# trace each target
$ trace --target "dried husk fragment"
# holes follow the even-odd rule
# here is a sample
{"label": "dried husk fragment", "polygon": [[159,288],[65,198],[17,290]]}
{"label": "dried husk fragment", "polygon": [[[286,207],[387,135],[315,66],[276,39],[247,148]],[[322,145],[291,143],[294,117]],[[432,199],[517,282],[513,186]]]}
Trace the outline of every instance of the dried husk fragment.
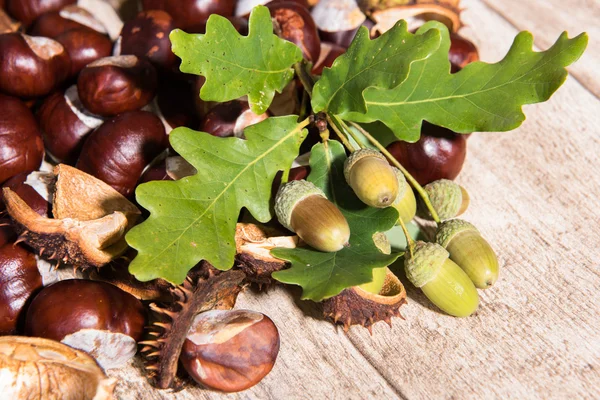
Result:
{"label": "dried husk fragment", "polygon": [[0,8],[0,34],[15,32],[16,32],[21,28],[21,24],[18,22],[9,17],[5,11]]}
{"label": "dried husk fragment", "polygon": [[53,205],[54,219],[43,217],[34,212],[21,197],[7,187],[3,189],[7,211],[15,223],[16,230],[20,234],[19,241],[25,242],[41,256],[77,267],[95,266],[101,267],[122,254],[127,248],[124,236],[127,230],[134,225],[140,213],[137,207],[107,185],[99,180],[74,168],[64,165],[58,165],[53,172],[57,175]]}
{"label": "dried husk fragment", "polygon": [[117,381],[113,378],[108,378],[92,357],[85,353],[55,341],[47,339],[11,336],[0,337],[0,392],[3,398],[17,399],[72,400],[90,399],[97,400],[113,399],[113,392]]}
{"label": "dried husk fragment", "polygon": [[406,303],[406,293],[404,287],[398,278],[388,269],[383,286],[378,294],[371,293],[357,286],[346,289],[336,296],[328,299],[323,302],[323,310],[324,316],[335,324],[343,325],[345,331],[347,331],[351,325],[360,325],[366,328],[371,332],[372,325],[379,321],[384,321],[391,326],[391,318],[395,316],[401,317],[399,310],[402,305]]}

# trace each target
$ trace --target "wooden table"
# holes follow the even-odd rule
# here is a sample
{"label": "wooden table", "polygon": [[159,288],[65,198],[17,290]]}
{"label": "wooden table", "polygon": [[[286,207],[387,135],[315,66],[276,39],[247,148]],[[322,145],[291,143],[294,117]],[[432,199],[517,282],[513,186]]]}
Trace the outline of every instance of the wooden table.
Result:
{"label": "wooden table", "polygon": [[389,399],[455,398],[460,399],[505,398],[600,398],[600,156],[600,81],[597,70],[600,65],[600,3],[592,0],[463,0],[463,19],[468,26],[462,32],[477,43],[483,61],[495,62],[505,54],[518,30],[532,30],[536,46],[545,50],[566,28],[572,36],[586,30],[591,36],[586,54],[570,70],[571,76],[548,103],[526,107],[527,121],[517,130],[507,133],[474,134],[469,140],[467,162],[458,181],[469,190],[473,201],[464,218],[474,222],[498,253],[502,270],[497,286],[481,293],[481,305],[477,314],[464,320],[437,313],[420,292],[406,283],[409,303],[401,309],[405,320],[395,318],[391,329],[384,323],[375,324],[372,337],[366,329],[354,327],[347,333],[322,320],[318,305],[298,300],[299,291],[277,287],[266,293],[244,292],[237,305],[269,314],[281,331],[281,351],[273,371],[258,385],[243,393],[224,395],[192,387],[176,393],[151,389],[137,365],[110,373],[122,379],[116,393],[123,399]]}

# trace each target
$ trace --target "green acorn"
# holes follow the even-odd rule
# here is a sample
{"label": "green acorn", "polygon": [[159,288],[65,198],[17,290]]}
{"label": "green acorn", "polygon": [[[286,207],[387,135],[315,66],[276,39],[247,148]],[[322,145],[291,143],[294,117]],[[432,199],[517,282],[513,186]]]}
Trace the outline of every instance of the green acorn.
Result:
{"label": "green acorn", "polygon": [[384,208],[392,205],[398,194],[398,181],[396,175],[385,157],[379,152],[375,150],[366,148],[353,152],[347,159],[344,166],[344,175],[348,185],[352,188],[359,199],[366,204],[372,207],[379,208]]}
{"label": "green acorn", "polygon": [[413,191],[401,171],[397,168],[393,167],[395,173],[398,181],[399,190],[398,191],[398,195],[392,205],[399,213],[399,218],[405,223],[409,222],[415,217],[417,206],[416,199]]}
{"label": "green acorn", "polygon": [[348,244],[350,229],[346,219],[336,206],[328,200],[323,192],[313,184],[304,180],[295,180],[282,185],[277,194],[275,201],[275,212],[280,223],[289,230],[296,233],[302,240],[315,249],[326,252],[333,252],[338,251]]}
{"label": "green acorn", "polygon": [[[424,189],[427,193],[433,207],[441,220],[453,218],[460,215],[465,212],[468,207],[470,200],[468,193],[463,187],[450,180],[444,179],[440,179],[425,185]],[[430,213],[422,201],[419,204],[419,216],[427,219],[431,219]]]}
{"label": "green acorn", "polygon": [[478,309],[479,298],[476,288],[464,271],[449,258],[449,253],[443,247],[436,243],[429,243],[421,241],[416,241],[411,258],[407,252],[404,264],[406,275],[413,285],[421,289],[431,302],[446,313],[458,317],[465,317],[470,315]]}
{"label": "green acorn", "polygon": [[436,234],[436,242],[446,249],[450,253],[450,258],[466,272],[477,288],[484,289],[491,287],[497,281],[499,270],[498,261],[495,253],[489,244],[480,234],[476,227],[466,221],[458,219],[454,219],[445,222],[440,225]]}

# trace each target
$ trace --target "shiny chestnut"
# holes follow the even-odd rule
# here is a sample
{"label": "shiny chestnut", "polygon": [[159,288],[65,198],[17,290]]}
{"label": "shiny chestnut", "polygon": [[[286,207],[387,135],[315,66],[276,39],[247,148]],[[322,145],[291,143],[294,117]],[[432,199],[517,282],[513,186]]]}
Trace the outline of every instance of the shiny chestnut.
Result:
{"label": "shiny chestnut", "polygon": [[174,23],[176,27],[190,32],[198,32],[204,29],[207,20],[211,14],[217,14],[223,16],[233,16],[236,4],[236,0],[205,0],[201,1],[195,0],[180,0],[176,1],[168,0],[142,0],[143,10],[163,10],[173,17]]}
{"label": "shiny chestnut", "polygon": [[225,103],[221,103],[211,109],[204,118],[200,126],[200,131],[207,132],[214,136],[225,137],[243,137],[244,130],[249,126],[260,122],[268,118],[268,114],[265,113],[258,115],[251,111],[248,102],[236,100]]}
{"label": "shiny chestnut", "polygon": [[7,94],[23,98],[31,98],[43,96],[49,93],[65,80],[70,70],[70,60],[69,56],[61,44],[49,38],[30,36],[18,33],[0,34],[0,91]]}
{"label": "shiny chestnut", "polygon": [[[24,200],[30,208],[41,216],[48,217],[49,213],[49,204],[28,182],[28,178],[31,172],[27,171],[28,172],[23,172],[14,176],[2,184],[2,188],[7,187],[17,194],[22,200]],[[0,211],[4,208],[3,192],[0,190]]]}
{"label": "shiny chestnut", "polygon": [[73,5],[69,5],[58,11],[50,12],[44,14],[39,17],[32,26],[29,31],[32,36],[42,36],[54,38],[63,33],[73,29],[89,28],[101,34],[107,34],[106,28],[89,12],[83,8]]}
{"label": "shiny chestnut", "polygon": [[26,105],[18,99],[0,94],[0,166],[0,184],[11,177],[25,171],[37,170],[40,165],[44,154],[44,148],[42,138],[38,126],[32,113]]}
{"label": "shiny chestnut", "polygon": [[320,51],[320,40],[316,26],[308,9],[297,3],[292,1],[278,1],[267,4],[272,17],[277,23],[279,27],[281,37],[297,45],[302,51],[305,59],[314,63],[319,59]]}
{"label": "shiny chestnut", "polygon": [[24,26],[28,26],[40,16],[45,13],[58,10],[67,5],[76,3],[78,0],[7,0],[7,11],[15,18],[21,22]]}
{"label": "shiny chestnut", "polygon": [[131,55],[102,58],[86,66],[80,73],[77,83],[79,96],[83,104],[90,112],[102,116],[113,116],[128,111],[138,110],[150,103],[156,93],[157,83],[157,77],[155,69],[147,60]]}
{"label": "shiny chestnut", "polygon": [[35,256],[20,246],[10,243],[0,247],[0,335],[6,335],[13,334],[22,329],[21,320],[24,316],[24,310],[26,304],[32,295],[42,287],[42,278],[38,271]]}
{"label": "shiny chestnut", "polygon": [[136,185],[145,167],[168,146],[167,137],[164,126],[158,117],[150,112],[142,111],[133,111],[121,114],[107,121],[90,135],[85,141],[76,166],[77,168],[102,180],[127,197],[133,194]]}
{"label": "shiny chestnut", "polygon": [[94,355],[101,365],[106,368],[114,367],[135,354],[137,341],[141,339],[146,319],[146,315],[143,305],[136,297],[106,282],[78,279],[60,281],[45,288],[34,297],[27,311],[25,323],[25,335],[52,339],[89,352]]}
{"label": "shiny chestnut", "polygon": [[274,365],[278,354],[280,342],[278,330],[272,320],[265,315],[257,312],[246,310],[213,310],[199,314],[195,318],[184,343],[180,357],[180,361],[190,376],[198,383],[209,388],[226,392],[235,392],[244,390],[257,384],[270,372]]}
{"label": "shiny chestnut", "polygon": [[456,33],[452,32],[450,35],[451,43],[449,54],[449,58],[452,68],[452,72],[456,72],[462,69],[468,64],[472,62],[479,61],[479,56],[477,48],[472,42]]}
{"label": "shiny chestnut", "polygon": [[71,65],[70,76],[74,77],[87,65],[99,59],[107,57],[111,55],[113,46],[112,42],[107,36],[89,28],[84,27],[80,28],[71,29],[56,36],[55,40],[62,44],[71,59]]}
{"label": "shiny chestnut", "polygon": [[421,131],[421,138],[415,143],[400,141],[394,142],[387,146],[387,150],[398,160],[420,184],[424,185],[439,179],[455,179],[461,171],[466,155],[466,140],[465,135],[458,134],[448,129],[424,122]]}

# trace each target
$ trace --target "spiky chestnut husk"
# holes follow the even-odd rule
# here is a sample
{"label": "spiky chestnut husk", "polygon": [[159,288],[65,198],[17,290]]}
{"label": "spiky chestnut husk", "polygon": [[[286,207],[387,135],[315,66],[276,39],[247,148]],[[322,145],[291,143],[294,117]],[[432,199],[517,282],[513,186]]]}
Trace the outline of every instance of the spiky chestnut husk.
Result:
{"label": "spiky chestnut husk", "polygon": [[[424,188],[430,200],[431,204],[436,211],[440,220],[446,220],[460,215],[465,212],[468,207],[470,200],[468,193],[463,187],[450,180],[444,179],[440,179],[425,185]],[[431,219],[431,216],[423,201],[419,201],[418,214],[421,218]]]}
{"label": "spiky chestnut husk", "polygon": [[392,167],[395,173],[398,181],[399,190],[396,198],[392,205],[399,213],[399,217],[403,223],[408,223],[415,217],[417,208],[417,202],[413,191],[401,171],[397,167]]}
{"label": "spiky chestnut husk", "polygon": [[336,324],[343,325],[345,331],[347,331],[351,325],[360,325],[366,328],[372,333],[372,325],[379,321],[385,321],[391,328],[391,318],[395,316],[402,318],[399,312],[400,307],[406,303],[406,293],[404,287],[398,278],[390,271],[386,267],[386,276],[383,286],[378,294],[373,294],[357,286],[346,289],[336,296],[323,301],[323,309],[324,317]]}
{"label": "spiky chestnut husk", "polygon": [[446,313],[458,317],[467,317],[477,310],[479,300],[478,295],[475,287],[464,271],[449,258],[449,254],[443,247],[436,243],[429,243],[417,241],[412,250],[412,257],[408,252],[405,256],[404,264],[406,275],[413,285],[421,289],[431,302]]}
{"label": "spiky chestnut husk", "polygon": [[373,149],[365,148],[353,152],[346,160],[344,166],[344,174],[346,181],[360,200],[364,203],[372,207],[379,208],[384,208],[392,205],[398,194],[399,190],[398,186],[399,182],[394,171],[383,154]]}
{"label": "spiky chestnut husk", "polygon": [[279,221],[283,226],[295,233],[306,243],[317,250],[327,252],[333,252],[341,250],[348,242],[350,235],[350,230],[346,219],[336,206],[328,200],[322,191],[310,182],[302,180],[295,180],[287,183],[280,188],[275,199],[275,211]]}
{"label": "spiky chestnut husk", "polygon": [[497,281],[499,268],[497,258],[494,251],[486,240],[481,235],[475,226],[466,221],[458,219],[454,219],[445,222],[440,225],[436,233],[436,242],[446,249],[449,252],[451,260],[464,270],[477,288],[484,289],[491,287]]}
{"label": "spiky chestnut husk", "polygon": [[157,319],[150,326],[148,333],[149,339],[139,342],[142,347],[140,351],[145,355],[148,377],[155,386],[163,389],[181,386],[181,382],[177,381],[177,369],[182,347],[193,322],[194,316],[202,312],[214,309],[231,309],[234,305],[241,288],[245,276],[243,272],[236,270],[230,270],[195,283],[189,278],[181,285],[172,289],[173,295],[177,300],[173,303],[161,307],[154,303],[150,304],[150,309],[154,312]]}

